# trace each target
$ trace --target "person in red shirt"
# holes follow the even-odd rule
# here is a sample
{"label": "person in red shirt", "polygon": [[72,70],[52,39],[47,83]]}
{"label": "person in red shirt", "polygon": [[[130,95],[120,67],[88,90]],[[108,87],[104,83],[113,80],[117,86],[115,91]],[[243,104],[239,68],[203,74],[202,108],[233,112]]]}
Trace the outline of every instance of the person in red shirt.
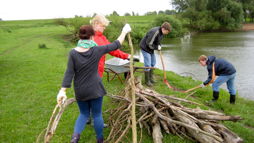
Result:
{"label": "person in red shirt", "polygon": [[[99,46],[101,46],[106,45],[111,43],[106,37],[103,33],[106,28],[109,24],[110,22],[105,16],[101,15],[97,15],[92,18],[94,19],[91,19],[90,24],[92,25],[95,32],[94,36],[93,37],[93,41]],[[118,49],[117,50],[109,52],[110,55],[116,57],[123,59],[128,59],[129,61],[130,55],[126,53]],[[106,55],[103,55],[100,60],[99,63],[98,68],[98,72],[101,78],[103,77],[105,61],[106,59]],[[138,58],[134,58],[134,61],[138,62],[139,60]],[[91,122],[90,118],[87,123],[91,123]],[[107,124],[104,124],[104,127],[107,127]],[[128,73],[125,73],[125,77],[126,77]]]}
{"label": "person in red shirt", "polygon": [[[95,32],[95,36],[94,34],[93,39],[98,45],[98,46],[102,46],[105,45],[110,44],[110,43],[106,37],[103,33],[106,28],[109,24],[110,22],[105,16],[101,15],[96,15],[90,22],[91,26],[92,25]],[[129,59],[130,55],[118,49],[119,50],[116,50],[108,53],[111,55],[115,57],[117,57],[123,59]],[[100,77],[103,77],[104,69],[104,67],[106,56],[105,54],[104,56],[102,56],[99,63],[98,70]],[[136,59],[135,59],[136,61],[138,60]]]}

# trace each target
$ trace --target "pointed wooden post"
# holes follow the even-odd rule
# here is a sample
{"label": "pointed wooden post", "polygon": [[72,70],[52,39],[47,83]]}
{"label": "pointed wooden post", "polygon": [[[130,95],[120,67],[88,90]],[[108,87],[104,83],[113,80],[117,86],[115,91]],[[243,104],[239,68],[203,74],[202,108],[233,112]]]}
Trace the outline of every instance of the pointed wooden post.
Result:
{"label": "pointed wooden post", "polygon": [[136,143],[137,143],[137,137],[136,120],[136,104],[135,89],[134,76],[133,59],[134,51],[132,42],[131,38],[130,33],[128,33],[128,37],[129,45],[131,49],[130,66],[130,80],[131,88],[130,95],[132,99],[132,108],[131,113],[132,121],[131,119],[132,123],[132,137],[133,141],[131,142]]}

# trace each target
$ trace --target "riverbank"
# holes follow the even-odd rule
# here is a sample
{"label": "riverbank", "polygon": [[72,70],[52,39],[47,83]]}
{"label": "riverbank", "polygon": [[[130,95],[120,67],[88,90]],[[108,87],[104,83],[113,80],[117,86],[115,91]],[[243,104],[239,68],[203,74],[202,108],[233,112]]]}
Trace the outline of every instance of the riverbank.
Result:
{"label": "riverbank", "polygon": [[243,24],[242,29],[244,31],[250,31],[254,30],[254,24],[250,23],[252,24]]}

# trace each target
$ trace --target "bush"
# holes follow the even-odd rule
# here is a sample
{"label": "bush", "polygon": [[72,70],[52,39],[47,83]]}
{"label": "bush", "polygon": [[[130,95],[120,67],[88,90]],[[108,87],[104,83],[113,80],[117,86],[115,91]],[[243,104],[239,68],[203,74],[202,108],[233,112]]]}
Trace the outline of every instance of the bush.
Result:
{"label": "bush", "polygon": [[[107,18],[111,21],[108,27],[105,29],[104,34],[110,42],[112,42],[117,39],[120,34],[122,29],[126,22],[124,21],[127,21],[123,18],[125,17],[115,16],[111,16]],[[128,47],[128,42],[127,37],[123,44],[123,47]],[[124,49],[120,49],[125,52],[131,52],[129,51],[130,49],[128,48],[122,48]],[[133,32],[133,27],[131,24],[132,30]],[[133,42],[133,38],[132,36],[132,40]]]}
{"label": "bush", "polygon": [[107,39],[111,41],[111,42],[117,39],[121,31],[123,26],[124,26],[125,22],[125,21],[122,17],[118,16],[111,16],[107,18],[111,21],[109,25],[104,32],[104,34],[107,38]]}
{"label": "bush", "polygon": [[[126,19],[123,18],[125,17],[114,16],[110,16],[109,19],[111,22],[109,26],[106,29],[104,33],[104,34],[107,38],[111,42],[117,39],[125,23]],[[140,41],[149,29],[147,24],[137,24],[133,23],[135,24],[131,24],[132,32],[131,31],[131,36],[133,44],[139,44]],[[128,46],[127,39],[126,39],[123,45],[124,46]]]}
{"label": "bush", "polygon": [[71,40],[74,42],[77,42],[78,38],[78,34],[79,30],[82,25],[86,25],[90,24],[89,21],[91,19],[87,18],[79,17],[76,16],[76,17],[68,19],[58,19],[54,22],[57,23],[59,25],[60,25],[64,26],[67,30],[68,31],[70,32],[72,36]]}
{"label": "bush", "polygon": [[154,22],[152,24],[153,27],[157,26],[161,26],[163,22],[169,22],[171,25],[171,31],[168,35],[167,37],[178,37],[183,35],[186,31],[183,31],[183,29],[181,21],[177,19],[170,15],[160,15],[156,17]]}
{"label": "bush", "polygon": [[46,44],[42,43],[44,44],[39,44],[38,47],[40,49],[47,49],[47,48]]}
{"label": "bush", "polygon": [[132,30],[131,34],[132,36],[132,40],[134,44],[139,44],[139,43],[141,40],[146,34],[151,27],[148,26],[150,25],[143,25],[137,24],[133,24],[132,26]]}

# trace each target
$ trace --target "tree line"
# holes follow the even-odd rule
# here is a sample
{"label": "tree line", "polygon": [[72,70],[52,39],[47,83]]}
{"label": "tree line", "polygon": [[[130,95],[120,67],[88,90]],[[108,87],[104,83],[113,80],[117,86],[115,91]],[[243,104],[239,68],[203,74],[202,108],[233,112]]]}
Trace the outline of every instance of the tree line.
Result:
{"label": "tree line", "polygon": [[188,21],[186,25],[191,29],[198,31],[232,31],[236,30],[240,28],[242,23],[245,22],[253,22],[254,14],[254,0],[172,0],[172,3],[177,13],[187,20]]}

